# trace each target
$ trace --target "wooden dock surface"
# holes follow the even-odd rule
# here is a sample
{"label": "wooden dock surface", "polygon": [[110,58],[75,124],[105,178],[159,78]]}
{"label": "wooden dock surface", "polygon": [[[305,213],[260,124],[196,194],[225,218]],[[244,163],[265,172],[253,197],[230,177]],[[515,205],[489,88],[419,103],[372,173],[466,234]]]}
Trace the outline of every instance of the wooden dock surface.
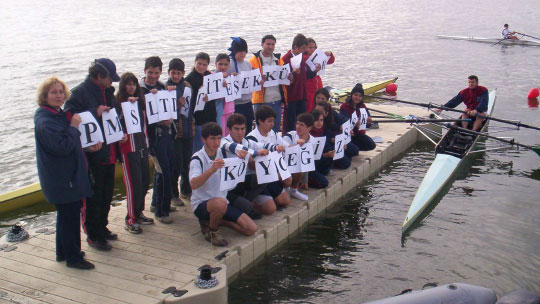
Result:
{"label": "wooden dock surface", "polygon": [[[418,132],[408,124],[388,123],[368,132],[370,136],[381,136],[383,140],[374,151],[361,152],[359,157],[354,158],[350,169],[344,170],[334,170],[335,174],[329,178],[330,184],[326,189],[319,190],[311,189],[307,192],[311,200],[304,202],[293,199],[290,207],[255,221],[259,229],[255,236],[247,237],[226,228],[222,229],[223,236],[229,241],[229,248],[214,247],[202,237],[198,222],[189,204],[170,214],[174,222],[169,224],[142,225],[143,233],[135,235],[124,230],[124,218],[126,214],[125,202],[111,209],[108,228],[119,236],[117,241],[110,241],[113,248],[110,252],[101,252],[87,246],[85,233],[81,235],[82,247],[87,259],[97,266],[94,270],[86,271],[68,268],[55,260],[55,239],[54,226],[42,231],[29,231],[30,239],[19,243],[7,243],[4,236],[0,241],[0,303],[207,303],[218,304],[227,302],[227,284],[240,273],[248,269],[278,245],[303,228],[350,190],[362,183],[400,153],[404,151],[419,139]],[[210,289],[198,289],[194,283],[202,265],[209,265],[217,271],[214,275],[219,281],[218,286]],[[429,113],[425,110],[417,108],[382,105],[371,105],[369,107],[402,115],[424,116]],[[162,293],[166,289],[173,286],[179,291],[175,294]],[[150,209],[151,191],[147,196],[146,208]],[[148,209],[145,214],[152,217]]]}

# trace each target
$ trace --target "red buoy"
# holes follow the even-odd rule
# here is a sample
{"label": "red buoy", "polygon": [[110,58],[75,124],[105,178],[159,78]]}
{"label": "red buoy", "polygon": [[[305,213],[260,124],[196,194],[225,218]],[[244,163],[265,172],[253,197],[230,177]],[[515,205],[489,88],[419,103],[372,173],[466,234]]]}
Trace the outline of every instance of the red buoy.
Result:
{"label": "red buoy", "polygon": [[539,88],[533,88],[529,91],[528,96],[529,100],[531,98],[535,98],[539,97],[540,91],[539,93]]}
{"label": "red buoy", "polygon": [[397,86],[398,88],[397,84],[393,83],[392,83],[387,86],[385,91],[387,92],[385,93],[395,93],[397,90]]}

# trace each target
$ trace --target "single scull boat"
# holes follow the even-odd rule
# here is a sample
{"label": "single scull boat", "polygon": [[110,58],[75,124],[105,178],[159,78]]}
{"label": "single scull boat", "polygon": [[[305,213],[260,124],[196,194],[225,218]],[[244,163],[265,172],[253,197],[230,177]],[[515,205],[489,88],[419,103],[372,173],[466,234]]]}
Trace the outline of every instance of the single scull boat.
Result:
{"label": "single scull boat", "polygon": [[518,40],[509,39],[493,38],[470,37],[464,36],[456,36],[438,35],[437,37],[442,39],[465,40],[477,42],[506,45],[512,45],[535,46],[540,46],[540,42],[529,40],[522,39]]}
{"label": "single scull boat", "polygon": [[[446,134],[441,139],[435,149],[436,157],[425,176],[412,202],[402,226],[402,234],[406,232],[422,213],[430,204],[455,172],[459,166],[470,153],[476,144],[480,136],[478,134],[474,134],[454,128],[450,128]],[[496,97],[496,90],[489,92],[489,100],[487,114],[492,115]],[[487,127],[489,120],[486,120],[480,132],[484,132]]]}

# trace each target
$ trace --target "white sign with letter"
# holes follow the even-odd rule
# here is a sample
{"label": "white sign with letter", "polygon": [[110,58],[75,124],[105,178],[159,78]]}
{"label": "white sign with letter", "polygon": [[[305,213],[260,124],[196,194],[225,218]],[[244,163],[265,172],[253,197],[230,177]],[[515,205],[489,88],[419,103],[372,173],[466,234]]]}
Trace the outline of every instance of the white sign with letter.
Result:
{"label": "white sign with letter", "polygon": [[324,136],[322,137],[314,137],[313,145],[314,155],[315,160],[320,160],[322,157],[323,152],[326,141],[326,137]]}
{"label": "white sign with letter", "polygon": [[188,117],[189,113],[190,106],[192,97],[192,91],[190,87],[185,87],[183,95],[184,99],[185,97],[185,102],[181,109],[180,114],[184,116],[184,117]]}
{"label": "white sign with letter", "polygon": [[[225,165],[220,169],[220,191],[230,190],[235,188],[239,181],[240,177],[240,172],[239,168],[243,167],[244,163],[242,159],[234,157],[234,158],[224,158]],[[244,177],[246,171],[244,167],[243,171]]]}
{"label": "white sign with letter", "polygon": [[290,177],[291,173],[288,171],[288,167],[285,159],[282,154],[276,151],[273,151],[270,155],[275,165],[282,180],[284,180]]}
{"label": "white sign with letter", "polygon": [[313,54],[309,57],[306,63],[312,71],[315,71],[317,63],[318,64],[322,67],[321,68],[318,72],[317,75],[323,75],[326,67],[327,62],[329,58],[321,49],[316,49]]}
{"label": "white sign with letter", "polygon": [[176,91],[171,91],[171,92],[164,90],[159,90],[156,95],[158,107],[158,117],[159,121],[163,121],[168,120],[175,117],[176,111]]}
{"label": "white sign with letter", "polygon": [[102,120],[106,143],[110,144],[121,140],[124,134],[123,131],[119,116],[118,116],[115,108],[112,108],[108,111],[104,111],[102,114]]}
{"label": "white sign with letter", "polygon": [[367,126],[368,114],[366,109],[364,108],[360,108],[360,123],[359,130],[366,130]]}
{"label": "white sign with letter", "polygon": [[203,100],[206,93],[205,93],[207,89],[206,88],[204,84],[199,90],[197,96],[195,96],[195,100],[196,104],[195,105],[194,112],[204,110],[205,105],[205,101]]}
{"label": "white sign with letter", "polygon": [[88,111],[84,112],[78,114],[81,118],[81,122],[78,128],[81,134],[80,138],[81,142],[82,148],[85,148],[96,144],[99,142],[103,142],[103,135],[100,127],[97,121],[93,115]]}
{"label": "white sign with letter", "polygon": [[264,184],[272,182],[279,180],[278,172],[273,160],[270,154],[265,156],[259,156],[255,157],[255,163],[257,179],[258,184]]}
{"label": "white sign with letter", "polygon": [[203,82],[206,89],[205,92],[208,96],[208,100],[213,100],[225,97],[226,93],[226,88],[222,86],[224,81],[222,72],[215,73],[204,76]]}
{"label": "white sign with letter", "polygon": [[300,151],[299,149],[298,157],[300,165],[300,168],[301,172],[305,172],[314,171],[315,169],[315,162],[314,158],[313,145],[310,143],[305,143],[304,145],[300,146]]}
{"label": "white sign with letter", "polygon": [[346,139],[344,134],[340,134],[335,136],[335,153],[333,159],[334,160],[340,159],[344,157],[344,152],[346,143],[345,142]]}
{"label": "white sign with letter", "polygon": [[290,146],[286,148],[285,157],[286,162],[290,173],[295,173],[302,172],[301,169],[301,165],[299,159],[299,155],[300,149],[299,145],[293,145],[295,146]]}
{"label": "white sign with letter", "polygon": [[159,122],[158,107],[158,105],[157,94],[149,93],[145,95],[146,107],[146,112],[149,124],[153,124]]}
{"label": "white sign with letter", "polygon": [[127,134],[140,133],[142,130],[139,111],[138,102],[133,103],[128,101],[121,104],[123,114],[126,127]]}

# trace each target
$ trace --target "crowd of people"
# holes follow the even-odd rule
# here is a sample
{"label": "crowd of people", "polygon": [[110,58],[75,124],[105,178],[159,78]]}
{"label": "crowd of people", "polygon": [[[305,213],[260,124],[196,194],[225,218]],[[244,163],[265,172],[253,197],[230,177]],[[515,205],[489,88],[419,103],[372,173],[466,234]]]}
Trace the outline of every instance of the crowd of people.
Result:
{"label": "crowd of people", "polygon": [[[122,165],[127,205],[124,229],[135,234],[141,233],[144,225],[174,222],[170,214],[179,206],[190,204],[200,224],[204,238],[216,246],[227,246],[227,241],[218,230],[223,224],[248,236],[258,231],[255,220],[287,207],[292,199],[308,200],[308,195],[301,192],[309,187],[325,188],[333,169],[347,169],[351,164],[351,159],[363,151],[374,150],[375,144],[365,131],[371,119],[363,101],[364,91],[361,84],[356,84],[346,102],[336,111],[329,102],[330,95],[318,75],[320,64],[313,70],[305,63],[317,47],[316,42],[299,33],[293,40],[291,49],[283,56],[275,52],[276,38],[270,34],[262,37],[260,49],[247,61],[248,46],[243,38],[233,37],[229,54],[218,54],[215,59],[215,71],[209,71],[210,56],[202,51],[196,55],[192,71],[186,75],[184,62],[178,58],[170,60],[167,71],[168,77],[166,83],[159,80],[164,65],[158,56],[146,58],[144,65],[144,76],[139,80],[133,73],[127,72],[119,76],[114,62],[106,57],[91,62],[87,78],[70,92],[64,82],[54,77],[46,79],[38,89],[38,108],[35,115],[35,130],[38,173],[45,198],[57,207],[56,261],[66,261],[69,268],[92,269],[95,265],[85,260],[80,237],[81,218],[89,246],[102,251],[111,251],[111,243],[119,237],[107,228],[114,186],[115,164],[119,161]],[[205,76],[214,73],[223,73],[224,77],[255,69],[263,70],[264,65],[288,65],[294,56],[301,56],[299,67],[291,69],[289,85],[263,86],[256,92],[243,94],[231,103],[223,98],[205,101],[203,111],[194,111],[195,102],[190,102],[188,114],[180,115],[180,109],[187,103],[184,93],[186,87],[191,88],[192,96],[198,96]],[[253,159],[276,151],[283,152],[289,147],[313,142],[314,138],[325,136],[325,140],[321,158],[315,161],[315,171],[293,173],[290,177],[267,183],[259,183],[253,167]],[[123,113],[120,104],[128,101],[138,106],[142,132],[125,134],[120,141],[113,143],[99,143],[82,149],[79,127],[82,112],[88,111],[100,122],[103,113],[115,108],[121,120],[130,113]],[[176,91],[179,118],[149,124],[146,115],[145,95],[164,90]],[[245,180],[229,191],[220,191],[220,171],[226,158],[249,159]],[[350,131],[351,140],[344,148],[344,156],[335,160],[335,137],[343,132],[342,125],[353,117],[360,117]],[[145,200],[150,184],[150,157],[154,167],[152,199],[150,209],[154,218],[144,215]],[[332,52],[325,52],[329,65],[335,60]],[[120,82],[116,94],[112,82]]]}

